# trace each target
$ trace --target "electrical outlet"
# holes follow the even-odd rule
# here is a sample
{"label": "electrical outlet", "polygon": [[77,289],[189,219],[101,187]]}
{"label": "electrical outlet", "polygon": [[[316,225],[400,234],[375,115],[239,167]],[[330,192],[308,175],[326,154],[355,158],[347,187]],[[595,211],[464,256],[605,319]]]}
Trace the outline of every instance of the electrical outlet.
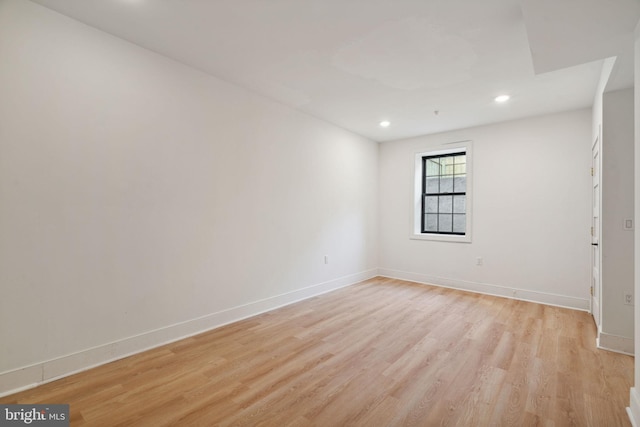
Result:
{"label": "electrical outlet", "polygon": [[625,293],[624,296],[624,304],[627,305],[634,305],[633,296],[631,293]]}
{"label": "electrical outlet", "polygon": [[329,259],[328,255],[325,255],[324,258],[324,264],[328,264],[329,263]]}
{"label": "electrical outlet", "polygon": [[476,266],[482,266],[483,264],[483,258],[481,257],[477,257],[476,260]]}

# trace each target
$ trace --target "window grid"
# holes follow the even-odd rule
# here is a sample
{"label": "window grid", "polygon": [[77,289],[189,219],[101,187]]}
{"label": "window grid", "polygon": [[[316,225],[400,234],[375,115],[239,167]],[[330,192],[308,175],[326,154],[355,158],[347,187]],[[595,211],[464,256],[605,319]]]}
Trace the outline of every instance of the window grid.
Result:
{"label": "window grid", "polygon": [[422,157],[422,187],[421,232],[433,234],[465,235],[466,231],[466,151]]}

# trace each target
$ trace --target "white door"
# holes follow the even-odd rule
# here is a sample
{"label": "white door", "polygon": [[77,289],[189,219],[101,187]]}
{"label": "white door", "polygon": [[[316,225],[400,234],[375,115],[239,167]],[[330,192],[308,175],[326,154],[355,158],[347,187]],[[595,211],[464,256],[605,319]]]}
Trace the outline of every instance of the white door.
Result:
{"label": "white door", "polygon": [[599,138],[597,138],[592,147],[592,216],[591,237],[592,259],[592,268],[591,291],[592,296],[591,309],[595,322],[599,331],[601,318],[600,305],[600,297],[601,293],[600,284],[600,248],[599,244],[600,240],[600,167]]}

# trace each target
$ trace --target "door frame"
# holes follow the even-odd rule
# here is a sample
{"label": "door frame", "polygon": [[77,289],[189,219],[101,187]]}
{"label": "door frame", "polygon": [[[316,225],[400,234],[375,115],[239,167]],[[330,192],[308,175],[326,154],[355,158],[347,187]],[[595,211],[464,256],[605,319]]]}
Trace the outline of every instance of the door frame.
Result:
{"label": "door frame", "polygon": [[591,165],[591,191],[592,195],[591,212],[591,266],[590,283],[591,294],[590,303],[591,313],[594,319],[599,334],[601,328],[602,312],[601,295],[602,297],[602,272],[601,270],[602,258],[601,236],[602,206],[601,170],[602,162],[601,126],[599,126],[598,133],[592,145]]}

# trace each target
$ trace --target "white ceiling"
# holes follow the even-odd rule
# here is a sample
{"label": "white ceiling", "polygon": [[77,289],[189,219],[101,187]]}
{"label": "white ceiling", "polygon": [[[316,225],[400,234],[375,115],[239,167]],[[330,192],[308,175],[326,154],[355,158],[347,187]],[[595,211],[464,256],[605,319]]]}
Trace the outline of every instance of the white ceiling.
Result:
{"label": "white ceiling", "polygon": [[[32,0],[40,4],[112,34],[379,142],[558,111],[591,106],[604,58],[619,55],[618,69],[609,88],[631,87],[633,83],[632,51],[634,27],[640,18],[640,1],[636,0],[174,0]],[[507,104],[494,104],[493,97],[505,93],[513,97]],[[378,124],[383,119],[391,120],[391,126],[383,130]]]}

